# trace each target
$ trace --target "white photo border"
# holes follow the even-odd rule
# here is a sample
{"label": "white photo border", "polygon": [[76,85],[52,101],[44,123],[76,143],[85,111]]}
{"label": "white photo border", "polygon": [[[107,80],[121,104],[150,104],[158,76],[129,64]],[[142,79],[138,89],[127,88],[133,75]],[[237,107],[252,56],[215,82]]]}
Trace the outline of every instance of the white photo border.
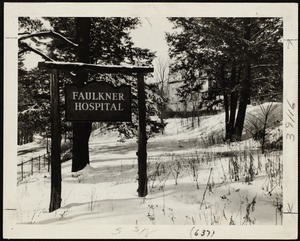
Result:
{"label": "white photo border", "polygon": [[[3,190],[3,238],[93,238],[102,239],[131,238],[172,239],[179,239],[202,238],[193,236],[192,230],[199,229],[215,230],[214,239],[296,239],[298,230],[298,127],[298,3],[126,3],[122,2],[118,3],[43,3],[39,2],[31,3],[11,3],[5,2],[4,7],[4,121]],[[17,38],[18,20],[20,16],[41,17],[73,17],[77,16],[100,17],[140,17],[144,16],[153,17],[160,17],[165,16],[174,17],[283,17],[284,35],[284,83],[283,106],[283,159],[287,161],[284,164],[283,225],[273,226],[266,225],[244,226],[184,226],[178,225],[150,226],[144,225],[138,226],[139,230],[145,227],[156,230],[147,237],[139,235],[136,231],[136,226],[105,225],[101,226],[89,225],[43,225],[34,225],[16,224],[17,170],[17,113],[18,107],[17,103],[18,43]],[[286,123],[290,121],[286,111],[292,108],[297,125],[292,128]],[[288,204],[293,206],[294,212],[288,213]],[[113,235],[117,230],[121,230],[118,235]]]}

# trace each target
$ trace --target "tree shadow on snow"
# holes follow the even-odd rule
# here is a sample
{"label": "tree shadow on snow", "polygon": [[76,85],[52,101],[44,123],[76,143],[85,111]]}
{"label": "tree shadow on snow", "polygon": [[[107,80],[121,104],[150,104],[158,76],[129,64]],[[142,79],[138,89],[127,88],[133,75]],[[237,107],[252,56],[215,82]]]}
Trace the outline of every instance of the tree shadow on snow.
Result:
{"label": "tree shadow on snow", "polygon": [[[139,214],[144,212],[144,210],[140,210],[140,211],[136,208],[134,208],[142,202],[143,198],[139,197],[131,197],[133,198],[113,199],[107,199],[94,201],[92,204],[93,206],[93,210],[90,209],[91,202],[73,203],[68,204],[60,208],[55,212],[62,213],[67,213],[63,219],[61,214],[57,215],[56,213],[56,217],[38,222],[38,221],[34,224],[65,224],[65,222],[72,222],[72,220],[76,222],[80,222],[84,220],[99,219],[104,220],[102,219],[119,216],[121,215],[125,217],[128,212],[128,208],[132,207],[130,211],[134,210],[134,213]],[[85,205],[87,209],[82,211],[81,213],[76,212],[76,214],[72,215],[72,208],[79,207],[84,207]],[[95,217],[89,217],[93,215]],[[132,215],[132,212],[129,213]]]}

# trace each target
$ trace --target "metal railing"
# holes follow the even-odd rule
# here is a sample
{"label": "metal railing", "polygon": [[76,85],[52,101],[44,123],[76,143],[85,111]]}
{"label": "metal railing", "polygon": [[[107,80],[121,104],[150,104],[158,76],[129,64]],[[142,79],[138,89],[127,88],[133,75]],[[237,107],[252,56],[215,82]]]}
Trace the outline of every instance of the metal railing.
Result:
{"label": "metal railing", "polygon": [[18,183],[22,181],[27,177],[37,172],[40,173],[41,171],[46,169],[47,172],[50,172],[50,154],[46,154],[35,157],[34,157],[26,161],[23,161],[16,166],[18,166],[18,170],[17,174]]}

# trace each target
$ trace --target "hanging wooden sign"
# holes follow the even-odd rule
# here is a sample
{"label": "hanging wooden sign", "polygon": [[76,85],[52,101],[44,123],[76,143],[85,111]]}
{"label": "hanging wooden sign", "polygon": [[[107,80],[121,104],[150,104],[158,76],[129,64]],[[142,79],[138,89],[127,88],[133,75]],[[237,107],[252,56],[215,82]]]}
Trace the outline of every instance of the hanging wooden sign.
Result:
{"label": "hanging wooden sign", "polygon": [[65,90],[66,116],[66,121],[79,121],[83,122],[92,121],[110,121],[115,122],[119,121],[126,122],[131,122],[131,88],[127,85],[123,85],[115,87],[105,82],[95,82],[97,83],[92,83],[80,88],[76,87],[75,85],[71,84],[66,85]]}

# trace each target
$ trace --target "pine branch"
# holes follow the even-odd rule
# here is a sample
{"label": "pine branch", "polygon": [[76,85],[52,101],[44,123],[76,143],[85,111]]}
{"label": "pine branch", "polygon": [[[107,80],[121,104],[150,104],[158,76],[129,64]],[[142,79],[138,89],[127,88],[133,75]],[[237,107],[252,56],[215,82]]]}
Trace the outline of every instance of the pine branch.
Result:
{"label": "pine branch", "polygon": [[[249,115],[253,117],[253,119],[254,119],[261,122],[263,125],[264,123],[264,122],[260,117],[255,115],[251,113],[246,113]],[[253,125],[255,124],[253,123],[252,123]],[[249,119],[249,121],[250,121],[250,120]]]}
{"label": "pine branch", "polygon": [[23,40],[34,37],[45,36],[50,36],[57,37],[61,39],[74,47],[78,47],[78,44],[75,43],[71,41],[59,33],[52,31],[42,31],[44,32],[40,32],[34,33],[19,37],[18,39],[19,43],[22,39]]}
{"label": "pine branch", "polygon": [[264,77],[257,77],[259,78],[255,78],[251,81],[265,80],[268,80],[270,78]]}
{"label": "pine branch", "polygon": [[234,33],[236,35],[238,34],[238,30],[227,23],[216,18],[212,18],[211,21],[214,25],[224,30]]}
{"label": "pine branch", "polygon": [[267,24],[255,34],[251,37],[250,41],[252,41],[258,38],[260,34],[264,32],[268,27],[272,26],[272,24],[268,23],[270,24]]}
{"label": "pine branch", "polygon": [[255,43],[250,47],[253,48],[264,42],[268,40],[274,35],[278,32],[278,29],[277,29],[274,31],[268,36],[266,38],[259,41]]}
{"label": "pine branch", "polygon": [[250,68],[253,69],[263,67],[276,67],[279,65],[277,64],[261,64],[259,65],[255,65]]}
{"label": "pine branch", "polygon": [[45,54],[38,50],[31,47],[27,44],[26,43],[22,43],[22,46],[24,49],[18,52],[18,55],[20,55],[28,51],[31,51],[39,55],[44,58],[44,59],[49,61],[54,62],[54,60],[47,56]]}

